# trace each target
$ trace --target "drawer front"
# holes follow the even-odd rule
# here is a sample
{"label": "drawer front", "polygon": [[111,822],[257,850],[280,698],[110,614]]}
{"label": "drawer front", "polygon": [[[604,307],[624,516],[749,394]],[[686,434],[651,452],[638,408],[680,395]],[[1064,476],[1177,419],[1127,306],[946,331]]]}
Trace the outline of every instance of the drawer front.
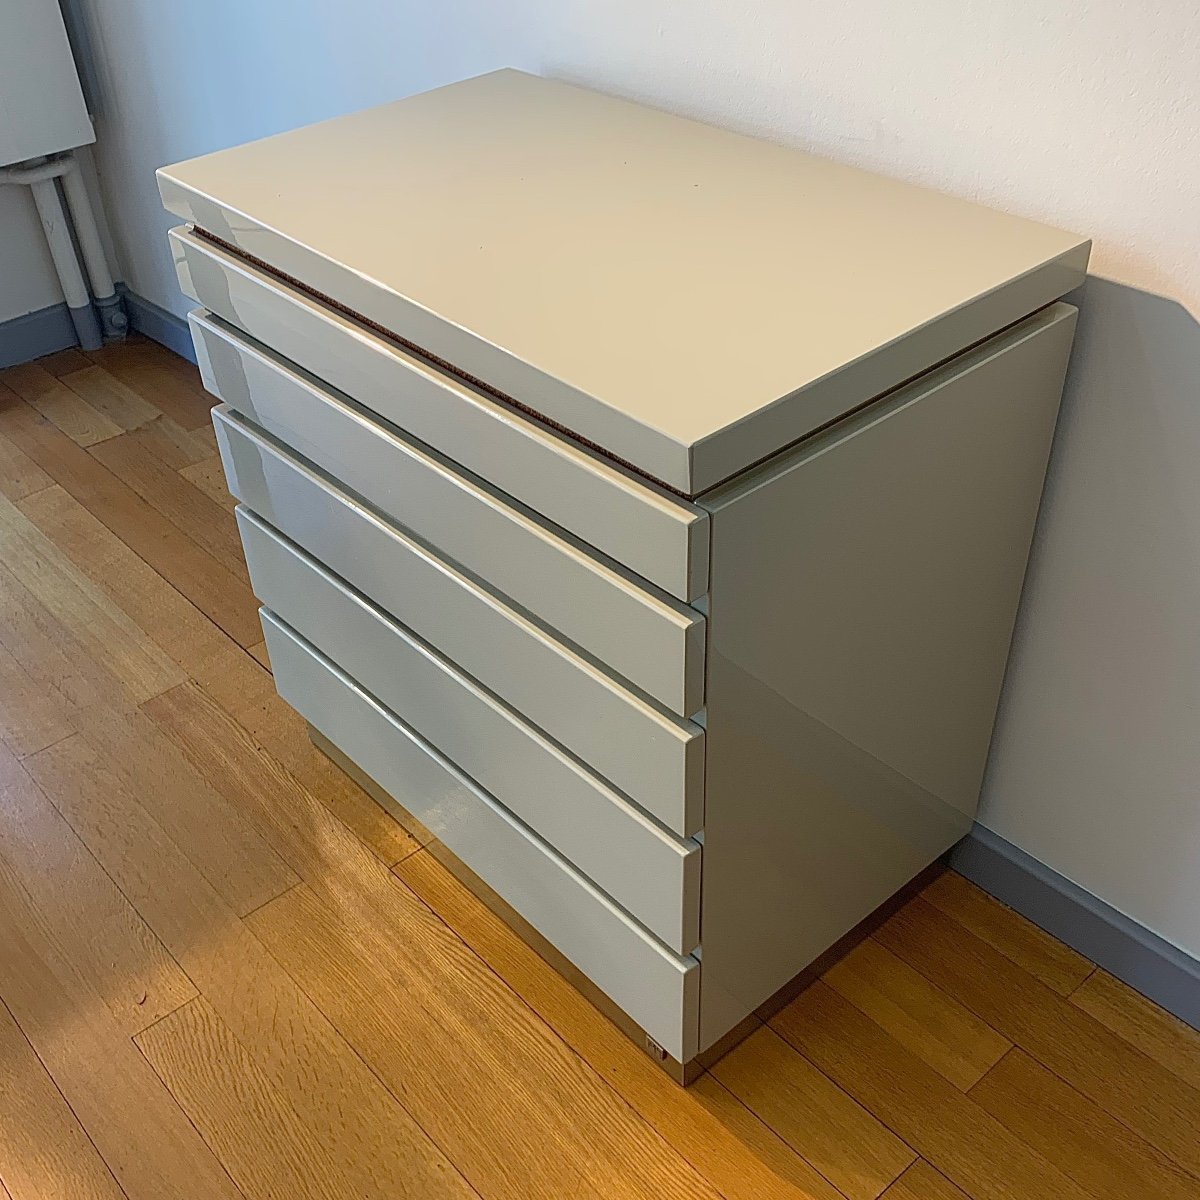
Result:
{"label": "drawer front", "polygon": [[235,496],[300,547],[377,604],[556,741],[567,748],[676,833],[689,837],[702,826],[703,730],[648,703],[328,481],[220,407],[213,415],[228,482]]}
{"label": "drawer front", "polygon": [[530,832],[452,764],[265,608],[261,616],[279,694],[421,823],[679,1061],[695,1054],[700,963],[670,952],[545,843]]}
{"label": "drawer front", "polygon": [[237,513],[254,591],[264,604],[540,836],[673,950],[687,954],[698,944],[700,864],[700,845],[674,838],[580,764],[242,506]]}
{"label": "drawer front", "polygon": [[[189,232],[176,229],[171,239],[182,290],[214,313],[340,391],[682,601],[703,597],[708,587],[708,519],[705,511],[646,481],[403,350],[389,339]],[[202,358],[207,340],[199,340],[197,351]]]}
{"label": "drawer front", "polygon": [[578,540],[559,535],[529,510],[454,469],[448,461],[398,433],[391,432],[354,405],[272,355],[205,318],[192,315],[196,342],[205,346],[205,380],[211,392],[384,513],[409,532],[475,576],[675,712],[687,716],[703,707],[705,620],[699,613],[609,561],[603,563]]}

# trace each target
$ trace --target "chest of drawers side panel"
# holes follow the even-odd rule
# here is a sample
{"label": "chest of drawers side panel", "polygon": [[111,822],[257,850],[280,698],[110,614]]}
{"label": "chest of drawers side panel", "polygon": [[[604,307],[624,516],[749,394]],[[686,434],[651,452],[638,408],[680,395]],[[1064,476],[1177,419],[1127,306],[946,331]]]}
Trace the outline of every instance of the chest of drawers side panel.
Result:
{"label": "chest of drawers side panel", "polygon": [[1074,327],[1075,309],[1058,303],[874,407],[710,498],[712,545],[702,920],[703,978],[700,1049],[716,1041],[965,834],[973,820],[1009,649]]}

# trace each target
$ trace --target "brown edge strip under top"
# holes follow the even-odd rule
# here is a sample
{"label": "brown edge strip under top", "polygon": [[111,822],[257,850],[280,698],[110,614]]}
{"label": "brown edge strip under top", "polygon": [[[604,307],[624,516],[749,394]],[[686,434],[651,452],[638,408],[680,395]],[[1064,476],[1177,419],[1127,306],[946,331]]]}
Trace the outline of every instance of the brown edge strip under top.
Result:
{"label": "brown edge strip under top", "polygon": [[604,458],[632,472],[640,478],[682,499],[691,501],[693,496],[660,480],[582,436],[414,343],[256,257],[194,224],[191,231],[199,238],[210,242],[223,250],[372,331],[453,377],[568,437]]}

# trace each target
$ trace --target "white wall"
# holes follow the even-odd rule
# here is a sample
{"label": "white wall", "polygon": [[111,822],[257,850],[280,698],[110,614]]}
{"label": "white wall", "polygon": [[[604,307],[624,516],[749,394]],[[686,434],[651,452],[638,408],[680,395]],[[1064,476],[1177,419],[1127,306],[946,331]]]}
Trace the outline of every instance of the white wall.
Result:
{"label": "white wall", "polygon": [[181,314],[152,175],[158,165],[506,64],[557,75],[824,153],[1094,235],[1096,245],[1080,337],[985,796],[983,819],[994,830],[1183,948],[1200,955],[1200,470],[1200,112],[1200,10],[1189,0],[1122,6],[1110,0],[911,1],[671,0],[449,0],[434,6],[407,0],[264,0],[166,6],[158,0],[82,0],[93,33],[105,106],[100,129],[102,168],[128,280],[143,295]]}

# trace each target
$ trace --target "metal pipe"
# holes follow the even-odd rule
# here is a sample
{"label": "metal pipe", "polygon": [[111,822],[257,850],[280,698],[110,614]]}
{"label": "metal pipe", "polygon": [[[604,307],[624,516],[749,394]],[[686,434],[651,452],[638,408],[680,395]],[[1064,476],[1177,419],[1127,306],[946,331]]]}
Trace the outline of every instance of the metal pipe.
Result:
{"label": "metal pipe", "polygon": [[[87,191],[75,156],[68,152],[55,157],[0,169],[0,184],[21,184],[31,188],[67,305],[81,345],[85,350],[97,349],[103,341],[119,340],[126,335],[127,319],[122,302],[116,291]],[[61,178],[75,233],[95,298],[94,310],[79,264],[70,230],[54,180]]]}
{"label": "metal pipe", "polygon": [[75,250],[67,220],[53,176],[31,180],[30,186],[54,264],[80,345],[85,350],[100,349],[103,340],[97,315],[92,305]]}
{"label": "metal pipe", "polygon": [[74,160],[56,157],[21,165],[8,166],[0,169],[0,184],[15,184],[31,186],[35,183],[57,178],[69,169]]}
{"label": "metal pipe", "polygon": [[117,296],[90,200],[77,160],[71,155],[69,168],[61,177],[69,211],[99,313],[103,336],[106,341],[125,337],[127,319],[120,300]]}

